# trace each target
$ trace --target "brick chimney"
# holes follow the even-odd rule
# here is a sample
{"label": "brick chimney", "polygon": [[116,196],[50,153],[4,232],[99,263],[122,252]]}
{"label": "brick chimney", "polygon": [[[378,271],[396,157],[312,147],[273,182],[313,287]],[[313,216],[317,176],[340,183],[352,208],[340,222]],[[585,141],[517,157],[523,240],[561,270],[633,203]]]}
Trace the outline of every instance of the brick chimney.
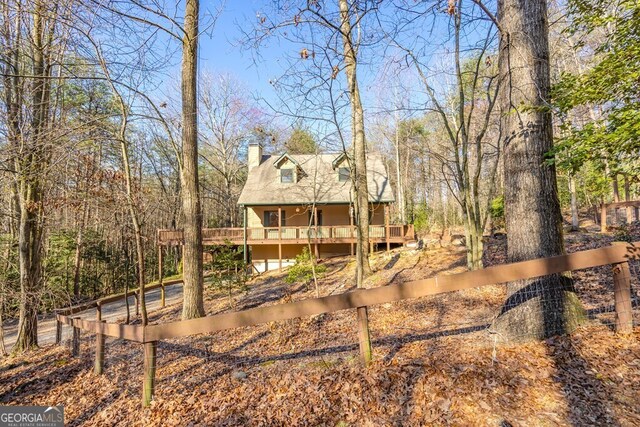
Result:
{"label": "brick chimney", "polygon": [[250,171],[256,167],[260,165],[262,158],[262,154],[263,150],[262,145],[258,142],[250,142],[248,146],[248,170]]}

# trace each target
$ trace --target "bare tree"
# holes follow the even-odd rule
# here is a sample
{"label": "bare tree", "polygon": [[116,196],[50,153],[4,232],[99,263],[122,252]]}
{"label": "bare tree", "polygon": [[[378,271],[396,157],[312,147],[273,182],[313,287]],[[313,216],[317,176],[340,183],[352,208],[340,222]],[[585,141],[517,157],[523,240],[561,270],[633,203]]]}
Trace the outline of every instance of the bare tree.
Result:
{"label": "bare tree", "polygon": [[197,62],[199,27],[199,0],[186,0],[185,6],[184,29],[184,34],[182,38],[182,66],[181,70],[182,88],[182,194],[184,218],[184,256],[183,263],[184,297],[182,319],[190,319],[204,316],[203,294],[202,223],[202,213],[199,190],[198,171],[198,120],[197,77]]}
{"label": "bare tree", "polygon": [[197,89],[198,67],[198,39],[203,31],[214,27],[216,16],[212,17],[211,22],[202,30],[199,25],[200,4],[198,0],[186,0],[182,23],[173,17],[181,14],[176,10],[171,13],[164,9],[172,6],[166,5],[150,7],[143,2],[135,0],[125,4],[107,4],[89,0],[99,7],[113,14],[128,24],[135,23],[153,31],[160,31],[171,40],[179,41],[182,52],[181,79],[181,118],[179,126],[182,137],[181,151],[176,147],[180,169],[184,236],[183,257],[183,276],[184,284],[182,318],[189,319],[204,316],[203,294],[202,227],[203,223],[198,174],[198,106]]}
{"label": "bare tree", "polygon": [[7,121],[8,139],[12,152],[12,164],[10,169],[14,174],[15,182],[14,189],[17,201],[19,265],[20,277],[20,302],[18,334],[14,352],[20,352],[37,345],[37,315],[39,304],[39,293],[43,285],[42,270],[43,240],[44,236],[45,175],[47,171],[55,128],[52,122],[57,118],[52,113],[52,73],[64,49],[64,41],[57,20],[60,13],[64,13],[65,6],[57,2],[47,2],[37,0],[27,5],[20,2],[4,2],[2,6],[3,23],[3,53],[4,89],[7,108]]}
{"label": "bare tree", "polygon": [[200,110],[201,122],[200,130],[203,142],[201,156],[213,170],[211,180],[204,179],[211,188],[215,203],[212,215],[218,218],[215,226],[232,227],[238,226],[238,213],[237,202],[247,165],[243,160],[243,145],[258,125],[260,120],[258,109],[254,107],[243,90],[241,83],[228,74],[205,74],[201,80],[199,97],[201,106]]}
{"label": "bare tree", "polygon": [[[344,65],[351,108],[352,147],[353,153],[352,171],[354,184],[357,238],[356,253],[356,285],[359,289],[364,286],[364,278],[372,273],[369,261],[369,193],[367,183],[366,151],[364,114],[357,76],[357,35],[352,26],[352,17],[358,15],[357,2],[349,4],[348,0],[339,0],[340,18],[340,33],[343,43]],[[372,361],[372,349],[368,323],[367,307],[358,307],[357,312],[359,327],[360,353],[366,365]]]}

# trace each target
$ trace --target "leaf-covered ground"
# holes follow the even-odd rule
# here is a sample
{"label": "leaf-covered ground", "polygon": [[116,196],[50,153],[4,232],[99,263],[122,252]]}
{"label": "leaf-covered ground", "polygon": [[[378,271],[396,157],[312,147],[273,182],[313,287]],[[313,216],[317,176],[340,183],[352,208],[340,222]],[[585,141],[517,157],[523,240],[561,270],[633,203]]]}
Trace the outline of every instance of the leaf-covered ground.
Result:
{"label": "leaf-covered ground", "polygon": [[[328,425],[332,426],[459,425],[526,426],[537,425],[640,425],[640,327],[630,336],[616,336],[610,328],[611,314],[610,268],[588,270],[575,277],[579,293],[591,315],[589,323],[572,336],[514,346],[496,345],[488,327],[505,297],[503,287],[494,286],[374,307],[369,309],[375,361],[367,370],[361,367],[358,358],[355,312],[349,311],[163,342],[159,345],[156,393],[151,408],[141,410],[142,345],[108,340],[105,375],[92,374],[94,340],[89,335],[83,336],[81,358],[71,358],[69,348],[52,346],[0,362],[0,404],[63,404],[68,425]],[[399,250],[374,256],[375,273],[367,286],[377,286],[465,270],[463,253],[456,246],[422,251]],[[234,310],[314,297],[314,286],[283,284],[282,275],[270,274],[253,280],[247,293],[234,296]],[[320,282],[319,291],[323,296],[349,290],[354,266],[348,259],[328,260],[328,273]],[[608,242],[596,234],[567,235],[568,251],[601,246]],[[231,310],[226,294],[209,289],[206,303],[209,314]],[[504,242],[500,238],[489,240],[486,264],[504,263]],[[151,313],[153,323],[179,319],[179,305]]]}

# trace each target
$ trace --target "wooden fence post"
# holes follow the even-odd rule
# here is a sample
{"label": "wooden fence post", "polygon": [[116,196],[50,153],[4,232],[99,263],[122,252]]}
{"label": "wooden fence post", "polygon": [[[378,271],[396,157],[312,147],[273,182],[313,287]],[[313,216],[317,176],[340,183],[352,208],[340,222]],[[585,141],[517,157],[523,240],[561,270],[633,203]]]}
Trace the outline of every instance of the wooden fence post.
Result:
{"label": "wooden fence post", "polygon": [[[105,337],[102,333],[96,332],[96,348],[94,370],[95,375],[102,375],[104,368],[104,363],[105,341]],[[100,320],[100,322],[104,323],[104,320]]]}
{"label": "wooden fence post", "polygon": [[102,319],[102,310],[100,302],[98,302],[96,306],[96,319],[97,321],[101,321]]}
{"label": "wooden fence post", "polygon": [[60,322],[57,318],[57,313],[56,316],[56,345],[60,345],[60,344],[62,340],[62,322]]}
{"label": "wooden fence post", "polygon": [[80,318],[75,316],[72,320],[73,329],[72,348],[72,356],[76,358],[79,354],[80,342],[80,328],[77,326],[75,321]]}
{"label": "wooden fence post", "polygon": [[144,349],[144,367],[143,390],[143,397],[142,399],[143,407],[149,406],[153,397],[155,386],[156,357],[157,351],[157,341],[143,343]]}
{"label": "wooden fence post", "polygon": [[600,219],[601,227],[601,232],[604,233],[607,231],[607,211],[606,206],[603,202],[601,205],[601,221]]}
{"label": "wooden fence post", "polygon": [[134,292],[135,304],[135,315],[138,316],[139,314],[139,295],[138,291],[136,291]]}
{"label": "wooden fence post", "polygon": [[632,333],[633,323],[631,297],[631,290],[630,271],[628,262],[613,264],[614,293],[616,316],[616,332],[621,333]]}
{"label": "wooden fence post", "polygon": [[366,367],[371,363],[372,359],[372,350],[369,327],[368,323],[368,319],[367,306],[363,307],[357,307],[357,317],[359,336],[359,342],[361,360]]}

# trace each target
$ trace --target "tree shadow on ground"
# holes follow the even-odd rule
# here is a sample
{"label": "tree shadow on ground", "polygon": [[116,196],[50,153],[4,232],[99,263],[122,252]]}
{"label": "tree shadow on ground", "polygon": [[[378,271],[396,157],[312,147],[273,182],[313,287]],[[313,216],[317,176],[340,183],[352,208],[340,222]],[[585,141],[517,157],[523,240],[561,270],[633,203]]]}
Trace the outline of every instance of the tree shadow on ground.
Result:
{"label": "tree shadow on ground", "polygon": [[[358,343],[353,343],[273,355],[257,356],[250,356],[234,355],[233,352],[246,347],[252,342],[256,341],[268,333],[264,332],[253,337],[246,342],[228,351],[222,352],[215,352],[193,348],[192,346],[173,342],[163,342],[159,350],[159,359],[161,355],[160,351],[164,349],[182,356],[192,356],[207,360],[213,360],[224,363],[234,368],[260,365],[271,362],[296,360],[306,358],[351,352],[358,349]],[[372,340],[373,347],[392,347],[392,354],[384,355],[383,359],[386,363],[391,360],[393,356],[401,347],[397,347],[394,353],[393,347],[400,342],[400,346],[409,343],[433,340],[434,338],[466,334],[481,331],[487,328],[489,324],[486,324],[444,331],[398,335],[391,335]]]}
{"label": "tree shadow on ground", "polygon": [[554,362],[556,373],[553,378],[561,387],[566,400],[569,416],[568,422],[574,426],[598,426],[602,425],[615,426],[621,425],[616,419],[610,406],[611,395],[605,383],[599,379],[591,368],[589,363],[582,355],[579,349],[579,344],[573,337],[569,337],[561,342],[552,340],[547,340],[547,353]]}
{"label": "tree shadow on ground", "polygon": [[389,270],[393,268],[396,264],[400,258],[400,254],[399,253],[392,256],[392,257],[383,268],[385,270]]}
{"label": "tree shadow on ground", "polygon": [[[55,387],[73,380],[76,377],[84,372],[88,367],[92,367],[91,355],[90,357],[86,351],[77,358],[73,358],[69,352],[64,359],[56,358],[52,358],[42,363],[37,364],[6,379],[11,381],[16,385],[0,395],[0,403],[20,402],[22,404],[29,402],[31,397],[38,394],[46,394]],[[48,372],[43,377],[43,371]],[[54,366],[55,368],[49,369]]]}
{"label": "tree shadow on ground", "polygon": [[608,307],[600,307],[587,311],[582,311],[582,305],[578,302],[573,281],[570,277],[556,274],[521,282],[506,300],[494,324],[498,333],[505,333],[504,338],[512,342],[524,342],[543,338],[547,348],[547,354],[554,363],[556,374],[552,377],[562,389],[567,404],[568,414],[568,422],[575,426],[596,425],[619,425],[609,407],[610,394],[605,383],[597,378],[588,361],[579,350],[579,339],[572,334],[585,318],[594,317]]}

